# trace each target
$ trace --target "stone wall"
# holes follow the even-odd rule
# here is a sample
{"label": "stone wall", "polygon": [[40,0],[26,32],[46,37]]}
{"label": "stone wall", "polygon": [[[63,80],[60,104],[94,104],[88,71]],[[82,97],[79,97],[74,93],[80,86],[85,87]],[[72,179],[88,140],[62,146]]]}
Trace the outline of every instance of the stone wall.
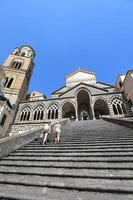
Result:
{"label": "stone wall", "polygon": [[38,138],[42,130],[42,128],[36,128],[36,129],[29,131],[26,132],[20,135],[18,135],[6,138],[0,140],[0,158],[4,157],[2,156],[6,156],[11,152],[12,152],[21,147],[27,144],[37,138]]}

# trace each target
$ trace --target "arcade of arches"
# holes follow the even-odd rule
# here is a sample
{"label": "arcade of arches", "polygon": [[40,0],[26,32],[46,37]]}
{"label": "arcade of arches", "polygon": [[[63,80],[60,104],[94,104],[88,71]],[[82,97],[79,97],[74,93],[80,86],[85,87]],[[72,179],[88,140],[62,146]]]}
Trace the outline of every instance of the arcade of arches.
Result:
{"label": "arcade of arches", "polygon": [[[97,99],[94,104],[94,109],[92,106],[91,101],[91,97],[89,93],[89,91],[82,89],[77,94],[77,111],[74,107],[73,104],[69,102],[65,103],[62,109],[62,118],[69,118],[73,120],[74,119],[75,121],[76,117],[78,120],[85,120],[100,119],[102,115],[110,115],[110,113],[108,105],[106,101],[102,99]],[[77,117],[76,115],[77,112]]]}
{"label": "arcade of arches", "polygon": [[[88,120],[99,119],[104,115],[111,115],[110,108],[109,110],[109,105],[106,100],[102,98],[97,98],[94,102],[94,106],[92,103],[92,97],[90,93],[87,89],[81,88],[80,90],[76,92],[75,99],[75,103],[68,100],[69,101],[64,102],[63,107],[62,105],[59,110],[59,104],[58,105],[54,103],[49,106],[48,107],[46,111],[47,120],[52,120],[60,118],[59,115],[61,109],[61,118],[70,118],[68,119],[73,120]],[[33,114],[31,114],[31,109],[28,107],[24,107],[20,113],[19,121],[28,121],[30,120],[30,116],[34,116],[32,117],[34,121],[41,120],[45,120],[45,111],[44,106],[37,106],[35,110],[34,108]],[[113,99],[111,104],[112,108],[112,113],[115,115],[127,114],[127,110],[121,99],[117,98]]]}

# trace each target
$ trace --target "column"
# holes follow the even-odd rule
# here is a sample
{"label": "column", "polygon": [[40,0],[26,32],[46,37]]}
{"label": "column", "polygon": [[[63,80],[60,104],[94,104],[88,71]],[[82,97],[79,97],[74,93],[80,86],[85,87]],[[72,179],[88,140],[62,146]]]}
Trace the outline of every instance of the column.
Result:
{"label": "column", "polygon": [[79,107],[75,106],[75,111],[76,117],[76,121],[78,121],[78,108]]}

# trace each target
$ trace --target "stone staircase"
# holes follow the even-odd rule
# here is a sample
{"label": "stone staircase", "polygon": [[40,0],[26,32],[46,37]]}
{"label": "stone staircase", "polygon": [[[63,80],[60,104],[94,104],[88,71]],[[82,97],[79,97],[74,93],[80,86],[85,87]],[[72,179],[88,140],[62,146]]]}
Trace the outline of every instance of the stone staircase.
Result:
{"label": "stone staircase", "polygon": [[133,130],[131,129],[101,120],[96,120],[94,121],[72,122],[68,124],[64,125],[62,140],[60,144],[53,144],[52,141],[46,145],[40,145],[39,141],[34,141],[3,158],[0,162],[0,199],[19,199],[59,200],[112,200],[116,199],[121,200],[133,200]]}

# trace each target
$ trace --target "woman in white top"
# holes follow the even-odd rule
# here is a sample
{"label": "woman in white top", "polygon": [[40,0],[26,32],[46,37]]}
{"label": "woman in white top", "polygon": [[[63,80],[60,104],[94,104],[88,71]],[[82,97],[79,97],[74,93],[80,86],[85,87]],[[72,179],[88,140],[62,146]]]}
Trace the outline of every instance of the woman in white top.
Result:
{"label": "woman in white top", "polygon": [[58,122],[54,125],[53,129],[55,140],[54,139],[55,143],[60,143],[61,129],[61,124]]}
{"label": "woman in white top", "polygon": [[50,129],[50,127],[48,123],[47,123],[44,125],[43,134],[44,135],[42,144],[46,144],[47,142],[48,136]]}

